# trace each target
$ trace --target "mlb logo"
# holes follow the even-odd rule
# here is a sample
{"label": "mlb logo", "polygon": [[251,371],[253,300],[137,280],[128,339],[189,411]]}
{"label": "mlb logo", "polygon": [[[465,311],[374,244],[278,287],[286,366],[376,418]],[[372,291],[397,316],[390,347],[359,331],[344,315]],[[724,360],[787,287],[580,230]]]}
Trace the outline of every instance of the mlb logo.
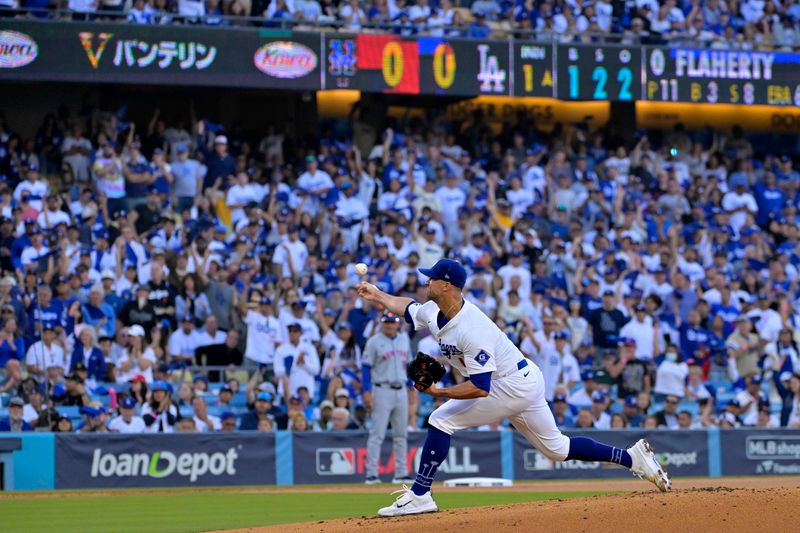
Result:
{"label": "mlb logo", "polygon": [[554,469],[553,462],[536,450],[526,450],[523,455],[523,468],[527,471],[547,471]]}
{"label": "mlb logo", "polygon": [[330,476],[339,475],[354,475],[356,470],[355,451],[353,448],[320,448],[316,450],[316,470],[318,475]]}
{"label": "mlb logo", "polygon": [[475,360],[482,366],[484,366],[488,361],[490,357],[488,353],[483,350],[482,350],[476,355]]}

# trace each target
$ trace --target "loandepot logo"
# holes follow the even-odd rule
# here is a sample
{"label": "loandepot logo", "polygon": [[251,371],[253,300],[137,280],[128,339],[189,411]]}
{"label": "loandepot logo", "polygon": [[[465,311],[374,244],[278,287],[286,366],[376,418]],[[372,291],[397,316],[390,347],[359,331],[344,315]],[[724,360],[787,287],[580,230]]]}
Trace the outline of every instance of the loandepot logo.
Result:
{"label": "loandepot logo", "polygon": [[697,464],[697,452],[683,453],[671,453],[667,452],[657,454],[659,461],[662,465],[679,467],[684,466],[691,466]]}
{"label": "loandepot logo", "polygon": [[177,455],[169,451],[161,451],[150,454],[144,453],[133,454],[127,453],[116,454],[110,453],[104,453],[98,448],[94,450],[91,471],[91,477],[142,477],[165,478],[175,474],[179,476],[188,477],[190,482],[194,482],[200,477],[206,475],[219,476],[236,474],[235,461],[239,458],[235,448],[229,448],[227,452],[207,453],[184,453]]}

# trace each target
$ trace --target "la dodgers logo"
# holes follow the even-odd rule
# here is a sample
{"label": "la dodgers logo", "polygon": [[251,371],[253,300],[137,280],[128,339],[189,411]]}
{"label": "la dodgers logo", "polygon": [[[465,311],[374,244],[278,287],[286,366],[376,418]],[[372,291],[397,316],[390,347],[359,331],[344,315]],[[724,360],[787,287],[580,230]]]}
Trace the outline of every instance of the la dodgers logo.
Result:
{"label": "la dodgers logo", "polygon": [[464,353],[454,345],[450,345],[439,342],[441,354],[449,359],[453,356],[459,356]]}

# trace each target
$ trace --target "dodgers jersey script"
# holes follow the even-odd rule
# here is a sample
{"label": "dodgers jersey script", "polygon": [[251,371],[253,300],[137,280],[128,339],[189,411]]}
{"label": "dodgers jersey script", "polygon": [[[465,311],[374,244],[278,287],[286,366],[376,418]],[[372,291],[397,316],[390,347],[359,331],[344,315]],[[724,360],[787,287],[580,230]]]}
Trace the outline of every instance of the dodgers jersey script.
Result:
{"label": "dodgers jersey script", "polygon": [[525,357],[502,331],[476,306],[465,299],[459,312],[440,329],[437,318],[440,310],[436,303],[432,301],[422,304],[415,302],[409,304],[406,310],[406,320],[413,324],[416,329],[429,328],[433,337],[439,342],[442,355],[448,358],[450,364],[464,376],[494,371],[498,377],[506,376],[518,371],[518,363]]}

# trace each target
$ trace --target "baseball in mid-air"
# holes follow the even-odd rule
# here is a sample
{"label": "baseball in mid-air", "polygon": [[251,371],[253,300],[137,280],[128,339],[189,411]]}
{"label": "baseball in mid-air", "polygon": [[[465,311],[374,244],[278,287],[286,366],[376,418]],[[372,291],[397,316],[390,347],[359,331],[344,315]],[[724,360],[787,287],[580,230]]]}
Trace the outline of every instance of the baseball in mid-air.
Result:
{"label": "baseball in mid-air", "polygon": [[367,265],[363,263],[359,263],[355,265],[355,271],[359,276],[363,276],[367,273],[368,269]]}

